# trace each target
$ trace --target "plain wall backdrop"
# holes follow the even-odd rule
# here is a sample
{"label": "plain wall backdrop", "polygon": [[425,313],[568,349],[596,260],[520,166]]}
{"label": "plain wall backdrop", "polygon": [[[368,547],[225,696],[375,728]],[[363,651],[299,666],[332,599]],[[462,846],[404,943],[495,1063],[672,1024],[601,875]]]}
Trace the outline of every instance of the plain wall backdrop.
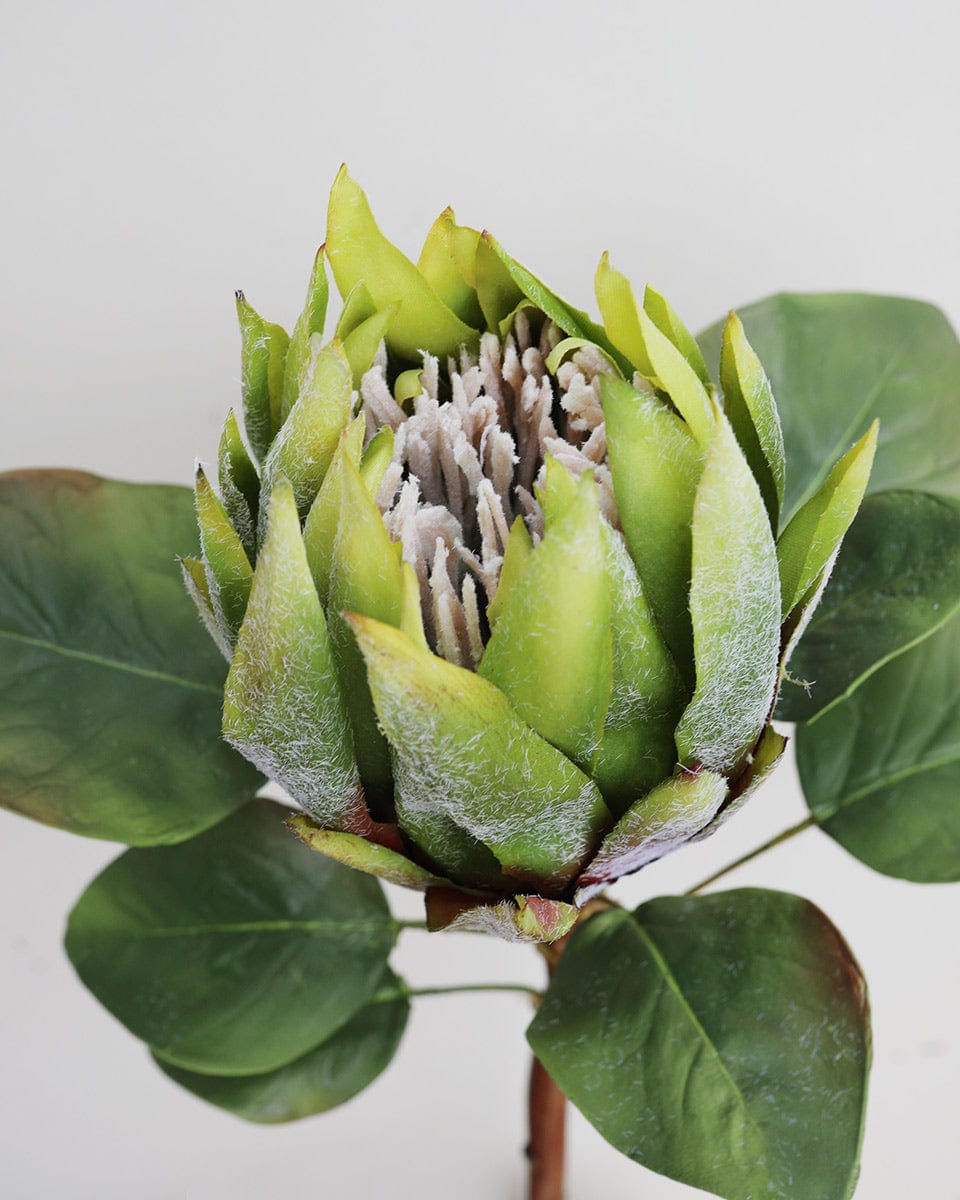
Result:
{"label": "plain wall backdrop", "polygon": [[[927,298],[960,318],[958,7],[953,3],[582,3],[226,3],[13,3],[0,3],[0,296],[1,466],[74,465],[116,477],[189,483],[195,456],[213,458],[223,416],[240,395],[233,289],[242,286],[262,314],[289,326],[299,309],[314,252],[324,235],[326,193],[342,160],[367,190],[384,231],[414,257],[433,218],[449,202],[464,222],[490,228],[513,254],[575,303],[592,308],[592,274],[604,248],[638,286],[650,279],[696,329],[733,307],[777,290],[869,290]],[[276,1196],[484,1200],[522,1197],[526,1005],[518,997],[421,999],[396,1061],[370,1091],[335,1113],[278,1129],[250,1127],[178,1090],[76,980],[59,945],[66,913],[88,880],[118,851],[0,813],[0,1064],[0,1193],[9,1200],[271,1200]],[[878,876],[812,830],[739,871],[728,882],[795,890],[820,904],[847,936],[871,983],[876,1053],[858,1200],[960,1200],[957,1124],[960,888],[915,886]],[[723,832],[617,886],[623,903],[682,889],[804,814],[790,766]],[[414,985],[470,980],[540,980],[534,952],[477,938],[404,933],[396,964]],[[571,1118],[570,1200],[679,1200],[704,1195],[631,1165],[578,1118]],[[402,915],[416,915],[417,897],[390,893]]]}

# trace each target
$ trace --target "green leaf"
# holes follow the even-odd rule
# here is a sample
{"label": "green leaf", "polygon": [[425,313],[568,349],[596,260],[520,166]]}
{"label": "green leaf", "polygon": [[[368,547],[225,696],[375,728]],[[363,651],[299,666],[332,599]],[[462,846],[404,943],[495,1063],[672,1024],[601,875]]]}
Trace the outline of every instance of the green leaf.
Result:
{"label": "green leaf", "polygon": [[242,292],[238,291],[236,297],[241,336],[242,397],[245,429],[250,446],[259,461],[263,461],[280,426],[285,360],[290,339],[280,325],[265,322],[247,302]]}
{"label": "green leaf", "polygon": [[[789,473],[783,511],[786,519],[819,489],[842,452],[865,433],[875,417],[880,419],[880,441],[867,494],[896,489],[914,489],[960,499],[960,440],[957,436],[957,397],[960,392],[960,343],[943,314],[930,305],[899,298],[852,294],[795,295],[782,293],[739,311],[745,330],[768,375],[779,404]],[[699,337],[708,362],[716,362],[721,342],[722,321]]]}
{"label": "green leaf", "polygon": [[829,583],[789,663],[790,677],[807,682],[810,691],[789,682],[783,688],[777,712],[781,720],[806,721],[820,716],[893,657],[902,653],[940,627],[960,605],[960,503],[915,492],[891,492],[867,497],[849,532]]}
{"label": "green leaf", "polygon": [[91,883],[68,918],[66,950],[83,983],[127,1028],[172,1064],[208,1074],[241,1075],[270,1071],[295,1061],[343,1027],[371,998],[380,983],[396,930],[377,882],[314,854],[284,826],[285,807],[260,799],[198,837],[174,847],[129,850],[117,859]]}
{"label": "green leaf", "polygon": [[849,1200],[856,1181],[870,1050],[865,986],[858,967],[839,933],[817,908],[797,896],[747,888],[700,898],[660,898],[629,913],[614,910],[594,917],[576,931],[560,961],[554,980],[527,1033],[532,1049],[559,1085],[604,1137],[633,1160],[667,1176],[731,1200]]}
{"label": "green leaf", "polygon": [[[499,689],[476,674],[430,654],[397,629],[360,617],[349,619],[364,655],[378,719],[394,750],[398,811],[404,824],[404,809],[415,811],[426,823],[447,821],[492,851],[510,876],[560,891],[576,874],[602,829],[611,822],[597,788],[580,770],[520,719]],[[446,865],[440,855],[430,850],[441,868]]]}
{"label": "green leaf", "polygon": [[301,517],[305,516],[318,492],[343,430],[350,419],[353,399],[353,379],[350,364],[342,344],[336,339],[323,347],[318,335],[313,335],[300,384],[299,397],[275,440],[263,465],[262,486],[265,495],[271,495],[276,482],[284,478],[292,485]]}
{"label": "green leaf", "polygon": [[279,782],[295,800],[327,826],[340,829],[363,829],[366,812],[360,792],[349,722],[324,616],[309,570],[291,485],[278,483],[270,500],[267,535],[258,561],[247,614],[242,625],[224,691],[223,736],[271,778]]}
{"label": "green leaf", "polygon": [[785,484],[785,456],[781,423],[773,393],[761,362],[747,340],[742,324],[736,313],[731,312],[724,327],[720,352],[720,380],[723,394],[724,410],[761,490],[775,536],[779,528],[779,518]]}
{"label": "green leaf", "polygon": [[323,335],[329,290],[324,261],[324,247],[321,246],[317,253],[309,282],[304,308],[298,318],[291,336],[285,361],[280,416],[280,423],[284,422],[297,401],[304,370],[311,356],[310,342],[313,334]]}
{"label": "green leaf", "polygon": [[781,609],[784,620],[803,599],[838,551],[841,542],[858,510],[864,495],[874,457],[878,427],[875,422],[861,440],[840,459],[819,491],[798,510],[778,541],[777,550],[781,582]]}
{"label": "green leaf", "polygon": [[423,350],[444,359],[448,355],[457,356],[462,345],[473,351],[478,345],[478,334],[448,307],[410,260],[387,240],[376,225],[365,194],[342,167],[331,190],[329,203],[326,247],[332,270],[342,296],[346,296],[359,283],[363,283],[378,311],[398,301],[402,306],[390,326],[387,339],[389,348],[404,359],[419,362]]}
{"label": "green leaf", "polygon": [[692,630],[688,602],[692,551],[691,528],[696,492],[703,468],[703,452],[681,419],[657,398],[640,395],[631,385],[605,378],[600,382],[614,490],[626,542],[654,616],[684,678],[692,684],[693,670]]}
{"label": "green leaf", "polygon": [[181,581],[175,555],[197,549],[192,494],[185,488],[119,483],[75,471],[16,471],[0,477],[0,804],[26,816],[80,834],[139,845],[180,841],[217,822],[256,792],[263,779],[219,739],[220,706],[225,663],[200,622]]}
{"label": "green leaf", "polygon": [[697,491],[693,517],[692,577],[690,599],[696,669],[696,690],[678,725],[676,741],[680,761],[687,766],[701,765],[727,775],[736,771],[755,744],[768,717],[778,676],[780,625],[780,592],[775,548],[767,513],[758,487],[727,421],[720,417]]}
{"label": "green leaf", "polygon": [[856,857],[878,871],[916,882],[948,882],[960,879],[960,620],[956,615],[937,632],[877,671],[854,693],[833,708],[828,719],[797,729],[797,762],[807,802],[820,827]]}
{"label": "green leaf", "polygon": [[589,773],[597,749],[611,694],[611,665],[610,599],[597,490],[590,471],[576,484],[557,460],[547,460],[548,481],[559,472],[576,492],[559,517],[549,513],[545,537],[532,553],[520,579],[512,585],[477,670],[504,693],[520,718]]}
{"label": "green leaf", "polygon": [[387,970],[377,994],[332,1035],[304,1055],[283,1067],[260,1074],[223,1076],[199,1074],[176,1067],[155,1056],[156,1063],[169,1078],[202,1099],[251,1122],[271,1124],[295,1120],[331,1110],[349,1100],[370,1085],[390,1063],[398,1047],[406,1025],[410,1006],[399,979]]}

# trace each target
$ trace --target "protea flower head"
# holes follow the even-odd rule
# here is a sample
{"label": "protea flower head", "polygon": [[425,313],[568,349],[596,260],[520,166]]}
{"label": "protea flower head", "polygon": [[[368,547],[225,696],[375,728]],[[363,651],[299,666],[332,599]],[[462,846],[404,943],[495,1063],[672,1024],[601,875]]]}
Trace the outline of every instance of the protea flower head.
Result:
{"label": "protea flower head", "polygon": [[[648,287],[641,303],[604,255],[595,279],[602,326],[555,296],[486,234],[458,225],[449,209],[434,222],[416,266],[380,234],[363,193],[343,169],[331,190],[327,231],[293,335],[265,321],[237,294],[243,341],[243,425],[229,415],[219,449],[219,496],[200,468],[196,488],[203,560],[183,560],[186,583],[231,664],[224,697],[224,736],[306,810],[291,824],[317,850],[364,871],[426,891],[429,924],[487,928],[514,938],[550,941],[569,931],[585,901],[613,880],[712,830],[733,813],[783,753],[785,740],[769,722],[787,656],[826,581],[837,547],[862,498],[876,440],[875,427],[837,463],[823,487],[778,535],[784,478],[783,440],[771,388],[735,314],[726,325],[720,365],[721,404],[697,344],[664,299]],[[324,341],[328,263],[345,302],[332,339]]]}

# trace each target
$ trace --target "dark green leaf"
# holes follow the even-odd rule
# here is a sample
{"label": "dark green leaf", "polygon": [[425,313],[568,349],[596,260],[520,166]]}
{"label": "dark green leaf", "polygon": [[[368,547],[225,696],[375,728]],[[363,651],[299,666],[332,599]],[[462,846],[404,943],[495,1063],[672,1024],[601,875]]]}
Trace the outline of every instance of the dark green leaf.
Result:
{"label": "dark green leaf", "polygon": [[78,833],[140,845],[181,841],[217,822],[253,794],[263,779],[220,739],[220,711],[225,665],[185,592],[175,555],[196,553],[197,533],[191,493],[185,488],[121,483],[77,472],[52,470],[14,472],[0,478],[0,803],[27,816]]}
{"label": "dark green leaf", "polygon": [[[862,436],[874,418],[880,419],[880,440],[868,491],[915,489],[960,499],[960,438],[957,433],[960,398],[960,343],[943,314],[930,305],[899,298],[853,294],[794,295],[781,293],[739,311],[748,337],[768,376],[780,410],[787,463],[784,520],[815,493],[840,455]],[[717,368],[723,321],[700,336],[708,365]]]}
{"label": "dark green leaf", "polygon": [[346,1102],[373,1082],[391,1062],[401,1039],[409,1012],[409,1002],[398,978],[388,971],[378,994],[326,1040],[290,1064],[265,1073],[239,1076],[206,1075],[181,1069],[155,1056],[156,1063],[171,1079],[204,1100],[255,1123],[276,1123],[295,1120],[327,1111]]}
{"label": "dark green leaf", "polygon": [[821,828],[857,857],[878,871],[917,882],[946,882],[960,879],[960,620],[956,616],[937,633],[877,671],[862,687],[832,710],[828,719],[797,730],[798,769],[808,803]]}
{"label": "dark green leaf", "polygon": [[880,666],[933,632],[960,606],[960,504],[917,492],[891,492],[868,497],[846,536],[844,548],[821,601],[788,664],[789,677],[811,684],[809,691],[788,681],[784,685],[776,713],[783,720],[806,721],[820,715],[857,687]]}
{"label": "dark green leaf", "polygon": [[534,1051],[569,1098],[616,1148],[653,1170],[731,1200],[847,1200],[855,1187],[869,1056],[867,1008],[863,978],[840,934],[820,911],[800,897],[752,888],[696,898],[660,898],[631,913],[611,910],[590,920],[574,935],[527,1036]]}
{"label": "dark green leaf", "polygon": [[288,808],[260,799],[200,836],[174,847],[129,850],[111,864],[88,888],[69,917],[65,948],[84,983],[114,1015],[169,1062],[202,1073],[240,1075],[264,1072],[293,1062],[342,1027],[376,991],[396,930],[378,882],[313,853],[284,826]]}

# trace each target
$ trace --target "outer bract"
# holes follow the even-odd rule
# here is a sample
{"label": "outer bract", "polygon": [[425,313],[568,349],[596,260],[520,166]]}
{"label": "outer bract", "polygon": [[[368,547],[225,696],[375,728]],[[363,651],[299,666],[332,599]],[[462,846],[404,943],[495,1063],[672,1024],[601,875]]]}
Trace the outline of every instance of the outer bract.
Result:
{"label": "outer bract", "polygon": [[[779,758],[784,742],[768,725],[794,631],[807,617],[867,486],[877,429],[847,452],[824,486],[779,534],[785,471],[779,421],[769,382],[735,315],[724,333],[718,398],[694,340],[666,301],[648,287],[642,303],[604,255],[595,281],[602,325],[556,297],[488,235],[458,225],[449,209],[433,225],[416,266],[380,234],[364,194],[343,169],[331,189],[327,232],[293,336],[262,320],[241,296],[244,442],[236,416],[228,416],[220,448],[218,493],[200,471],[196,498],[205,561],[190,563],[186,579],[205,621],[232,663],[225,690],[224,735],[306,810],[291,823],[305,842],[358,869],[425,891],[430,926],[484,928],[518,940],[551,941],[569,931],[585,901],[609,882],[716,828]],[[345,302],[331,341],[323,341],[327,294],[326,258]]]}

